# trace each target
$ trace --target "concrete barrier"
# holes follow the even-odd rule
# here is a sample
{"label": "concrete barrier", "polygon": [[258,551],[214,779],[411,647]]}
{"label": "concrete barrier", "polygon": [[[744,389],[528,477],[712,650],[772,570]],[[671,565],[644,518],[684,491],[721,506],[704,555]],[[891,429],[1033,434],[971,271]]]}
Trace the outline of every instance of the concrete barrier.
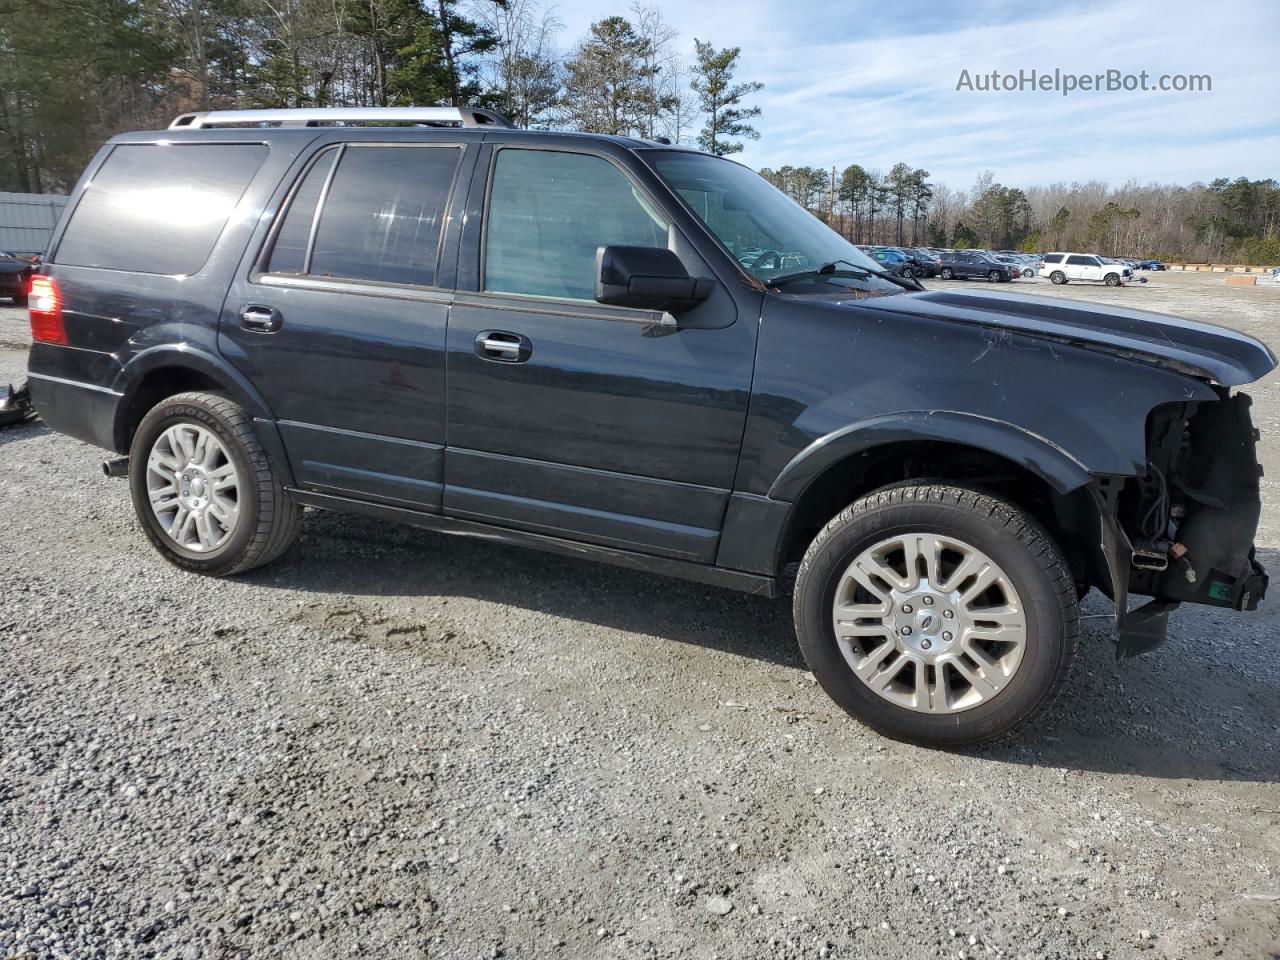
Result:
{"label": "concrete barrier", "polygon": [[1254,286],[1257,282],[1257,278],[1253,276],[1234,274],[1225,278],[1225,283],[1229,285],[1245,285]]}

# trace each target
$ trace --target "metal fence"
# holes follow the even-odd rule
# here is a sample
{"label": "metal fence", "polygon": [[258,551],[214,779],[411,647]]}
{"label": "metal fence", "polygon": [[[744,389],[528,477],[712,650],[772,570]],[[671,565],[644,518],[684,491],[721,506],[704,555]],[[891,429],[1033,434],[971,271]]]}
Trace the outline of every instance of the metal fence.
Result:
{"label": "metal fence", "polygon": [[68,200],[67,196],[48,194],[0,193],[0,251],[22,255],[30,255],[44,252],[54,228]]}

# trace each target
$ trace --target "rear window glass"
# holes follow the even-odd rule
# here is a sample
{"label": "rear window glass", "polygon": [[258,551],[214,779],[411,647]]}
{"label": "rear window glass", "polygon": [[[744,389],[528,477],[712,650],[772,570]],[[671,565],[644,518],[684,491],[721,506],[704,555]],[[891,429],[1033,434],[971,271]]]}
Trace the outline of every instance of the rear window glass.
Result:
{"label": "rear window glass", "polygon": [[458,147],[410,146],[347,146],[342,152],[321,207],[306,273],[313,276],[364,280],[393,284],[434,285],[442,226],[461,153]]}
{"label": "rear window glass", "polygon": [[206,261],[228,219],[268,152],[264,144],[204,143],[200,144],[124,144],[115,147],[82,195],[60,243],[55,258],[58,263],[152,274],[190,275],[197,272]]}
{"label": "rear window glass", "polygon": [[309,169],[295,193],[274,243],[268,268],[270,272],[305,273],[306,256],[318,202],[324,185],[338,153],[337,148],[331,148],[322,153]]}

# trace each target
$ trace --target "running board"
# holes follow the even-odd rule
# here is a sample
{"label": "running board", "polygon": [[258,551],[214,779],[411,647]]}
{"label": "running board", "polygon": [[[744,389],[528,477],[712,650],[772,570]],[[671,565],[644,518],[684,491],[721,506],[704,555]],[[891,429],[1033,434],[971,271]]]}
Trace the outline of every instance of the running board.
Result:
{"label": "running board", "polygon": [[687,561],[655,556],[441,515],[290,487],[285,491],[298,504],[315,508],[357,514],[428,529],[438,532],[550,552],[739,591],[769,598],[778,598],[782,591],[776,578]]}

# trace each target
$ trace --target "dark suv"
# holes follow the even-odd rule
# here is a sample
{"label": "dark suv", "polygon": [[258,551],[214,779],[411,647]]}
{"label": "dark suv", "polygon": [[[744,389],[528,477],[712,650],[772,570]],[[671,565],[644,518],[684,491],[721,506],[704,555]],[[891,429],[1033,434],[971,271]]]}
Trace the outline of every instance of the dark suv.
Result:
{"label": "dark suv", "polygon": [[1015,264],[998,261],[990,254],[979,251],[955,251],[941,257],[938,264],[940,278],[945,280],[958,279],[984,279],[992,283],[1010,281],[1021,276],[1021,267]]}
{"label": "dark suv", "polygon": [[[211,113],[181,117],[169,131],[118,135],[98,153],[78,185],[32,286],[30,382],[35,405],[50,427],[116,452],[106,472],[127,475],[140,527],[169,562],[204,575],[233,575],[274,559],[291,545],[304,507],[346,511],[620,564],[773,597],[792,590],[798,640],[817,679],[845,710],[894,738],[948,745],[990,739],[1023,724],[1059,690],[1077,648],[1079,596],[1095,585],[1115,600],[1120,655],[1144,652],[1163,640],[1169,611],[1181,601],[1252,610],[1267,586],[1251,545],[1261,504],[1248,397],[1231,389],[1267,374],[1277,361],[1256,339],[1202,323],[1075,301],[932,290],[894,277],[750,170],[725,159],[638,139],[515,130],[481,110],[418,109]],[[1126,614],[1131,593],[1154,599]]]}

